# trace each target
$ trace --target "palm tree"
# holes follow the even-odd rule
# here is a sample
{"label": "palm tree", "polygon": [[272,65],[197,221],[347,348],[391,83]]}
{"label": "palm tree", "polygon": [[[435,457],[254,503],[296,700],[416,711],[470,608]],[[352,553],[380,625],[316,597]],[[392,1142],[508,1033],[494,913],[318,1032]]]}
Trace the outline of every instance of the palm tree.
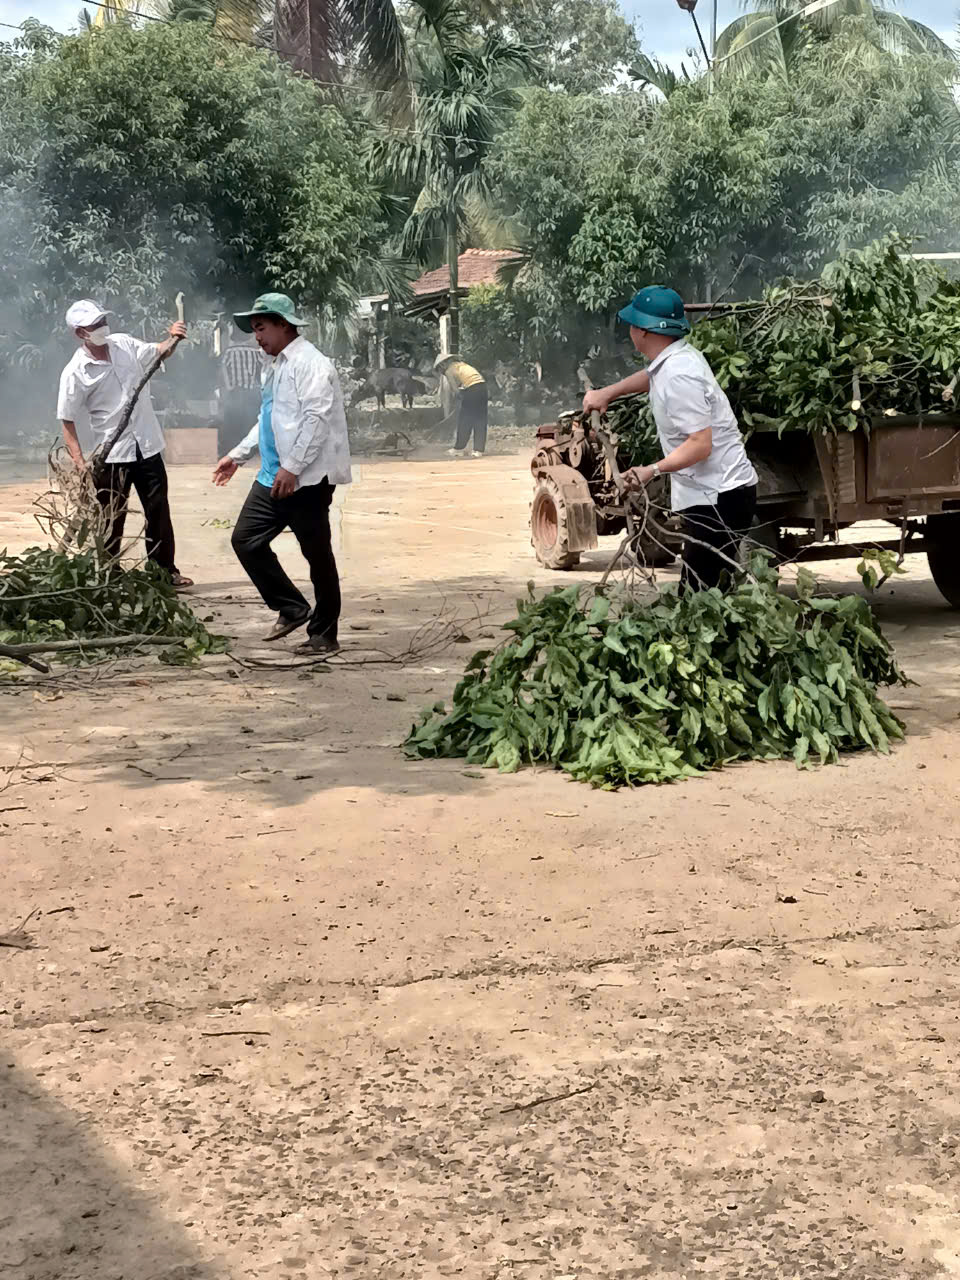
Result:
{"label": "palm tree", "polygon": [[485,169],[501,113],[517,105],[513,77],[534,67],[532,50],[493,34],[477,37],[474,10],[458,0],[420,0],[416,36],[410,46],[410,118],[397,126],[380,125],[381,135],[370,147],[369,163],[376,174],[389,176],[403,188],[420,192],[402,230],[402,252],[423,261],[435,245],[442,242],[449,273],[450,336],[451,352],[459,350],[458,256],[465,231],[487,218],[486,207],[493,192]]}
{"label": "palm tree", "polygon": [[[417,0],[103,0],[92,22],[99,27],[122,15],[146,15],[172,20],[200,20],[229,37],[269,45],[296,68],[323,83],[338,83],[346,72],[358,74],[379,87],[404,89],[408,65],[408,28],[422,21],[431,24],[430,5]],[[472,23],[497,22],[500,0],[477,0],[471,14]]]}
{"label": "palm tree", "polygon": [[862,24],[861,51],[880,50],[902,57],[927,54],[952,59],[956,56],[948,45],[929,27],[871,0],[833,0],[808,16],[803,11],[810,6],[802,0],[760,0],[759,7],[728,24],[717,40],[715,65],[719,73],[739,75],[767,72],[788,76],[802,51],[815,41],[829,38],[851,17],[860,19]]}
{"label": "palm tree", "polygon": [[683,84],[691,82],[691,76],[682,62],[679,74],[672,68],[655,58],[641,54],[627,71],[629,78],[636,83],[641,90],[651,87],[657,90],[664,98],[668,98]]}

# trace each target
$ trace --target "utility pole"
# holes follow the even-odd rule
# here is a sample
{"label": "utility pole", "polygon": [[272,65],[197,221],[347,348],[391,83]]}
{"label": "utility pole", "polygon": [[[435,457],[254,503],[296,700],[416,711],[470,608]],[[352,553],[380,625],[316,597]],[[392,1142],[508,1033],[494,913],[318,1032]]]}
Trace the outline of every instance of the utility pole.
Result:
{"label": "utility pole", "polygon": [[[708,91],[712,94],[714,90],[715,78],[714,65],[716,54],[717,32],[718,0],[713,0],[711,17],[708,83]],[[706,289],[705,302],[713,303],[713,278],[709,274],[706,283]]]}
{"label": "utility pole", "polygon": [[712,68],[716,42],[717,4],[717,0],[713,0],[711,31],[711,44],[709,52],[695,14],[697,0],[677,0],[678,7],[685,11],[690,13],[699,42],[706,61],[710,87],[712,92]]}
{"label": "utility pole", "polygon": [[[718,0],[712,0],[709,51],[705,43],[701,30],[695,14],[697,0],[677,0],[678,7],[690,13],[697,35],[707,63],[707,75],[708,93],[713,94],[715,85],[714,65],[716,52],[717,34]],[[712,277],[708,274],[705,284],[705,301],[710,304],[713,300],[713,284]]]}

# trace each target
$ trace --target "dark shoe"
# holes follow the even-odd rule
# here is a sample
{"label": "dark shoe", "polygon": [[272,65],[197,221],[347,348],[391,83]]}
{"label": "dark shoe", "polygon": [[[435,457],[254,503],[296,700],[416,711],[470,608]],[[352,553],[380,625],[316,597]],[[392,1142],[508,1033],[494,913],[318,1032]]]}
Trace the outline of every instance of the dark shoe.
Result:
{"label": "dark shoe", "polygon": [[313,636],[295,647],[294,654],[301,656],[332,657],[340,651],[340,645],[336,642],[321,636]]}
{"label": "dark shoe", "polygon": [[305,624],[310,616],[308,611],[296,619],[290,620],[280,615],[270,632],[262,638],[264,642],[273,642],[286,636]]}
{"label": "dark shoe", "polygon": [[194,581],[177,571],[172,571],[171,576],[171,580],[176,590],[184,590],[194,586]]}

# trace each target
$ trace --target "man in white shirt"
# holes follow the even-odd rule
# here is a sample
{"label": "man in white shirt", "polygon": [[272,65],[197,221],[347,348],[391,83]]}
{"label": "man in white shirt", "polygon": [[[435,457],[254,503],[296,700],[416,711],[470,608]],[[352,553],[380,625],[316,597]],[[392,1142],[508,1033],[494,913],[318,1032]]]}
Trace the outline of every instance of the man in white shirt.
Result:
{"label": "man in white shirt", "polygon": [[747,455],[735,416],[705,357],[685,340],[690,328],[679,293],[654,285],[638,292],[630,304],[619,312],[619,319],[629,325],[634,347],[649,361],[647,367],[610,386],[585,393],[583,410],[604,412],[612,400],[631,394],[648,393],[664,457],[658,464],[634,468],[623,474],[628,487],[640,488],[662,474],[671,474],[671,508],[680,514],[685,534],[681,587],[699,589],[716,586],[730,573],[741,542],[753,522],[757,496],[757,474]]}
{"label": "man in white shirt", "polygon": [[[335,486],[352,482],[344,401],[334,364],[297,332],[306,322],[297,316],[293,301],[285,295],[270,292],[256,299],[251,311],[234,315],[238,328],[253,333],[267,358],[261,377],[261,412],[245,439],[219,461],[212,478],[217,485],[226,484],[240,466],[259,450],[261,466],[233,530],[232,545],[241,563],[265,602],[279,616],[264,640],[277,641],[307,623],[307,640],[296,648],[297,653],[330,656],[338,651],[338,626],[341,604],[338,572],[332,548],[329,514]],[[270,544],[288,527],[292,530],[309,565],[316,600],[313,610],[282,568]]]}
{"label": "man in white shirt", "polygon": [[[125,405],[141,376],[157,357],[165,358],[176,346],[174,339],[185,337],[185,326],[179,321],[170,326],[170,339],[154,345],[125,334],[112,334],[106,318],[112,314],[92,300],[84,299],[70,305],[65,320],[81,343],[61,374],[57,408],[67,449],[77,468],[87,468],[77,432],[76,417],[85,412],[96,441],[101,444],[117,427]],[[127,429],[105,459],[107,480],[97,497],[113,517],[106,544],[111,556],[120,553],[131,486],[135,488],[144,511],[146,555],[166,570],[178,588],[192,586],[192,581],[180,574],[175,565],[175,539],[169,507],[167,477],[162,456],[164,440],[147,385],[141,392]]]}

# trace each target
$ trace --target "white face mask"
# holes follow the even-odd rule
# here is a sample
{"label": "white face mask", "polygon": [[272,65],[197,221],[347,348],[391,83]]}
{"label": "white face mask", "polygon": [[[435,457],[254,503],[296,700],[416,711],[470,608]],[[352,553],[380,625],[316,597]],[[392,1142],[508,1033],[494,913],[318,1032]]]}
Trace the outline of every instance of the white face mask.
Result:
{"label": "white face mask", "polygon": [[94,329],[88,330],[85,341],[92,343],[93,345],[102,346],[111,332],[109,324],[105,322]]}

